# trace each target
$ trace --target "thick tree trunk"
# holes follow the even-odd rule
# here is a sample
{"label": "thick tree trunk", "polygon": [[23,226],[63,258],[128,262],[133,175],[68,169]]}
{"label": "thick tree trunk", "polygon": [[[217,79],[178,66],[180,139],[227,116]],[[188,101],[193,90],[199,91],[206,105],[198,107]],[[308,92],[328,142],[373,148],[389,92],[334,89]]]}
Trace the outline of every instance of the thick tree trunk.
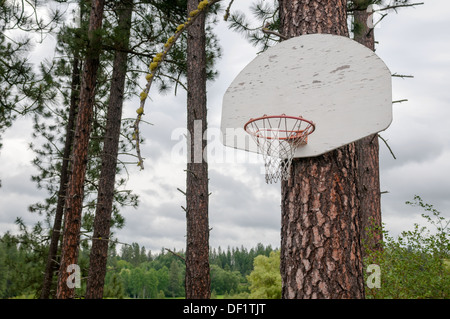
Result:
{"label": "thick tree trunk", "polygon": [[[318,157],[293,160],[290,180],[282,182],[282,204],[281,255],[282,298],[324,298],[328,299],[347,298],[364,298],[363,272],[361,258],[359,205],[358,190],[358,171],[355,145],[351,144]],[[280,33],[288,37],[312,33],[325,33],[348,36],[346,8],[346,0],[319,0],[313,1],[291,0],[280,0],[280,18],[281,22]]]}
{"label": "thick tree trunk", "polygon": [[89,31],[89,45],[83,71],[79,108],[75,132],[75,136],[73,150],[72,172],[67,189],[63,240],[61,260],[58,281],[56,298],[61,299],[73,298],[75,288],[70,288],[67,284],[67,280],[71,274],[67,270],[69,265],[77,265],[82,212],[82,208],[84,193],[84,183],[87,164],[90,134],[95,94],[96,81],[99,64],[99,54],[101,38],[99,32],[102,26],[103,13],[104,9],[104,0],[94,0],[92,4],[90,16]]}
{"label": "thick tree trunk", "polygon": [[119,18],[118,27],[121,32],[122,37],[117,44],[117,49],[113,65],[113,71],[108,110],[106,128],[102,158],[102,165],[100,177],[96,211],[94,222],[94,230],[92,246],[90,256],[90,263],[89,272],[85,299],[101,299],[103,295],[104,281],[106,273],[106,268],[110,235],[111,217],[114,195],[115,180],[121,125],[122,113],[127,65],[127,54],[124,50],[128,49],[130,33],[133,4],[133,0],[122,0],[118,7],[117,11]]}
{"label": "thick tree trunk", "polygon": [[40,296],[40,299],[48,299],[50,296],[50,292],[52,284],[54,271],[57,270],[57,258],[58,244],[60,240],[64,208],[66,197],[67,184],[70,176],[69,161],[71,153],[74,136],[74,125],[77,112],[77,108],[79,100],[80,72],[80,61],[78,57],[75,57],[73,62],[72,71],[71,93],[71,97],[68,118],[63,156],[61,170],[60,181],[58,195],[57,206],[55,212],[54,224],[52,230],[51,238],[45,271],[43,285]]}
{"label": "thick tree trunk", "polygon": [[[205,299],[210,297],[209,236],[208,205],[208,165],[203,156],[203,152],[206,148],[206,142],[203,138],[203,134],[207,128],[206,67],[206,56],[205,47],[206,43],[205,26],[205,15],[203,12],[188,29],[187,56],[187,84],[188,88],[187,107],[187,127],[190,133],[188,144],[189,153],[187,167],[186,204],[187,234],[185,286],[186,290],[186,298],[197,299]],[[188,12],[197,8],[199,0],[188,0]]]}
{"label": "thick tree trunk", "polygon": [[[363,255],[366,251],[381,250],[382,230],[380,181],[379,170],[379,144],[378,135],[375,134],[355,142],[358,160],[359,180],[358,189],[360,196],[361,228],[361,240],[364,246]],[[367,12],[366,8],[361,8],[354,11],[354,23],[358,25],[357,30],[354,35],[354,40],[374,51],[375,48],[374,30],[370,27],[374,25],[371,19],[372,12]]]}
{"label": "thick tree trunk", "polygon": [[280,33],[289,38],[305,34],[323,33],[348,36],[346,5],[346,1],[342,0],[279,0],[280,14],[280,23],[281,21]]}

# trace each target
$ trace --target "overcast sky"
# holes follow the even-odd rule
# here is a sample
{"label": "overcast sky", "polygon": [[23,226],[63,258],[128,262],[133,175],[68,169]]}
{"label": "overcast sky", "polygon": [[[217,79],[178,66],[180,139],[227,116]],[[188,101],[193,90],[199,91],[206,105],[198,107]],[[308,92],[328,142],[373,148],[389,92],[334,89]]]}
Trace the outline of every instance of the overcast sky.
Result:
{"label": "overcast sky", "polygon": [[[393,104],[394,120],[390,127],[380,134],[387,140],[397,159],[393,158],[388,149],[380,141],[381,190],[390,192],[382,196],[382,219],[391,235],[410,229],[415,222],[424,223],[420,209],[404,204],[418,194],[426,202],[434,205],[446,218],[450,218],[450,114],[450,35],[448,31],[450,22],[450,2],[446,0],[425,0],[425,4],[416,8],[405,8],[389,14],[375,30],[377,45],[376,52],[393,73],[414,75],[413,79],[393,78],[393,100],[409,99],[404,103]],[[210,243],[212,247],[243,246],[250,248],[259,243],[280,247],[280,183],[267,185],[264,180],[262,159],[256,155],[224,148],[217,140],[220,123],[222,96],[235,77],[256,55],[257,49],[248,44],[244,37],[229,30],[222,21],[215,29],[221,40],[223,55],[217,66],[219,78],[208,85],[208,119],[210,135],[210,149],[216,151],[209,156],[210,192]],[[184,210],[185,198],[176,188],[185,189],[185,157],[182,153],[183,137],[186,125],[186,94],[180,93],[175,97],[169,93],[146,103],[145,120],[155,124],[142,126],[141,133],[146,141],[142,148],[145,170],[141,171],[136,167],[131,167],[127,187],[140,195],[139,209],[126,209],[122,213],[126,219],[125,228],[116,232],[120,241],[128,243],[136,242],[153,251],[159,251],[162,247],[184,249],[186,228]],[[45,198],[45,192],[37,190],[30,177],[36,170],[31,164],[34,154],[27,146],[31,138],[31,125],[29,119],[21,119],[3,136],[3,148],[0,155],[0,177],[2,184],[0,191],[0,233],[17,230],[13,220],[20,216],[30,225],[41,218],[26,211],[29,205]],[[123,117],[134,117],[139,103],[137,98],[126,103]],[[35,55],[52,56],[53,52],[46,51],[49,46],[36,47]],[[250,1],[235,1],[234,9],[246,10]]]}

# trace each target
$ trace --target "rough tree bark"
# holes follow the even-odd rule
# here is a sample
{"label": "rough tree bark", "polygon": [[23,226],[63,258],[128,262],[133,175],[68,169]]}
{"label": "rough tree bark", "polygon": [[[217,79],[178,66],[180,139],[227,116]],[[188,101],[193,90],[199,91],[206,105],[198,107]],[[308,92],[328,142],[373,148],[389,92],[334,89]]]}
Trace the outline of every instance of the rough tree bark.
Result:
{"label": "rough tree bark", "polygon": [[71,95],[65,141],[61,170],[60,181],[58,195],[57,206],[55,212],[54,224],[52,230],[48,254],[44,276],[43,286],[40,295],[40,299],[49,299],[54,273],[57,269],[57,258],[58,244],[60,240],[64,208],[66,197],[67,184],[70,176],[69,161],[71,153],[74,136],[75,120],[77,112],[77,107],[79,99],[80,73],[80,59],[76,56],[73,61],[72,68]]}
{"label": "rough tree bark", "polygon": [[69,180],[66,197],[63,242],[56,297],[59,299],[73,298],[75,288],[70,288],[67,284],[67,279],[71,274],[67,272],[68,265],[77,264],[80,232],[84,191],[84,183],[87,164],[89,142],[95,94],[96,81],[99,64],[99,58],[101,37],[99,32],[102,26],[103,13],[105,0],[96,0],[92,2],[89,26],[89,42],[83,71],[79,105],[75,133],[72,157],[72,173]]}
{"label": "rough tree bark", "polygon": [[[282,297],[286,299],[300,298],[304,299],[315,298],[337,299],[346,298],[364,298],[363,272],[361,259],[359,206],[357,157],[355,144],[351,144],[320,156],[312,158],[294,159],[290,179],[282,182],[282,204],[281,255]],[[346,5],[346,0],[317,0],[313,1],[295,0],[279,0],[280,8],[280,33],[288,38],[311,33],[326,33],[344,36],[348,36]]]}
{"label": "rough tree bark", "polygon": [[90,264],[85,299],[99,299],[103,298],[103,292],[109,244],[112,208],[113,204],[118,151],[120,135],[122,114],[127,66],[128,55],[126,52],[129,46],[129,41],[133,8],[133,0],[123,0],[118,3],[116,11],[118,15],[118,25],[120,36],[116,44],[117,50],[114,57],[112,79],[108,109],[105,135],[102,156],[102,165],[100,177],[96,210],[94,222],[94,230],[92,246],[90,254]]}
{"label": "rough tree bark", "polygon": [[[205,14],[202,13],[188,29],[187,52],[187,85],[188,89],[187,104],[187,127],[190,134],[188,141],[188,147],[189,151],[187,169],[186,198],[187,203],[186,208],[187,229],[186,248],[186,271],[185,280],[186,298],[193,299],[203,299],[210,298],[209,238],[208,203],[208,165],[203,156],[203,152],[206,148],[206,141],[202,138],[207,126],[206,67],[206,56],[205,47],[206,43],[205,26]],[[188,13],[197,8],[199,0],[188,0]]]}
{"label": "rough tree bark", "polygon": [[[361,235],[361,241],[365,247],[362,254],[365,254],[365,249],[370,251],[381,249],[382,232],[381,201],[379,165],[379,144],[378,135],[374,134],[355,142],[358,161],[359,179],[358,190],[360,195]],[[375,51],[375,42],[373,25],[372,16],[373,12],[367,12],[367,5],[353,11],[354,17],[354,22],[357,26],[354,35],[354,40],[364,45],[370,49]],[[353,2],[357,5],[362,1],[357,0]],[[367,24],[372,22],[372,26]]]}

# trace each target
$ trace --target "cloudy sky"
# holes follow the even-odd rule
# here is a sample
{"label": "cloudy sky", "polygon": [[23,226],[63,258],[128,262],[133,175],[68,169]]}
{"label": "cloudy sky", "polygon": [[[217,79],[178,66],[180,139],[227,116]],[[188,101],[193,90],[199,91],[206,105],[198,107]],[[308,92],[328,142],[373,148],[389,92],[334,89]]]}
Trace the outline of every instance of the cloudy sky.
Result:
{"label": "cloudy sky", "polygon": [[[411,228],[414,222],[424,223],[420,209],[404,204],[416,194],[440,210],[445,217],[450,218],[450,127],[447,123],[450,115],[450,36],[448,32],[450,5],[448,0],[425,0],[425,4],[416,8],[405,8],[389,14],[375,30],[377,45],[376,53],[384,60],[392,73],[414,75],[413,79],[393,78],[393,100],[407,99],[407,102],[394,104],[394,122],[381,136],[388,141],[397,159],[394,159],[384,144],[380,143],[381,189],[388,192],[382,196],[383,221],[392,235]],[[240,246],[251,247],[259,243],[280,247],[280,184],[267,185],[262,174],[262,159],[256,155],[224,148],[218,141],[223,94],[234,78],[256,55],[257,49],[248,44],[243,36],[228,29],[222,21],[215,29],[221,40],[223,55],[217,66],[220,75],[217,80],[208,85],[208,112],[210,150],[215,152],[209,155],[210,193],[210,245],[214,247]],[[145,170],[141,171],[136,167],[131,167],[127,187],[140,195],[139,209],[127,209],[122,212],[126,220],[126,226],[116,234],[121,242],[136,242],[156,252],[163,247],[181,249],[185,247],[185,216],[181,206],[185,206],[185,198],[176,188],[185,189],[185,158],[183,151],[186,115],[184,92],[175,97],[170,94],[158,97],[146,105],[145,119],[153,124],[140,128],[147,142],[142,148]],[[34,154],[27,146],[31,138],[31,125],[29,119],[21,119],[3,136],[3,148],[0,155],[0,176],[3,184],[0,190],[0,233],[17,230],[13,220],[20,215],[29,225],[40,219],[27,211],[29,205],[45,198],[46,194],[37,190],[30,177],[35,170],[31,164]],[[126,103],[123,117],[134,117],[139,103],[137,98]],[[36,47],[35,55],[51,57],[53,53],[42,47]],[[234,9],[247,10],[250,1],[235,1]]]}

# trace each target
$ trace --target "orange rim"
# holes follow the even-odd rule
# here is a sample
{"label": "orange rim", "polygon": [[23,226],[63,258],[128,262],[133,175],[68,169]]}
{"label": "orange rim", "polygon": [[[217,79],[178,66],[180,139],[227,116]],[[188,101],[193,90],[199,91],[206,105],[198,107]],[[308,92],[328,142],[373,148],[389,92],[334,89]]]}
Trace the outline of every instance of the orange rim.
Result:
{"label": "orange rim", "polygon": [[[283,114],[281,115],[264,115],[260,117],[254,119],[250,119],[244,126],[244,130],[249,134],[254,136],[258,138],[273,139],[284,140],[294,140],[302,137],[306,138],[309,134],[313,133],[315,129],[315,125],[313,122],[303,118],[303,117],[290,116]],[[274,129],[271,125],[268,129],[264,124],[261,129],[255,123],[262,121],[268,120],[274,118],[280,119],[279,124],[281,124],[283,119],[289,119],[297,121],[293,126],[295,127],[300,126],[303,122],[307,124],[306,128],[299,130],[289,130],[285,128],[281,129],[278,127]],[[273,137],[265,135],[264,132],[273,132],[284,133],[288,136],[284,137]],[[249,124],[255,124],[257,130],[253,131],[249,129]],[[286,126],[288,124],[285,122]],[[296,123],[299,122],[299,125]]]}

